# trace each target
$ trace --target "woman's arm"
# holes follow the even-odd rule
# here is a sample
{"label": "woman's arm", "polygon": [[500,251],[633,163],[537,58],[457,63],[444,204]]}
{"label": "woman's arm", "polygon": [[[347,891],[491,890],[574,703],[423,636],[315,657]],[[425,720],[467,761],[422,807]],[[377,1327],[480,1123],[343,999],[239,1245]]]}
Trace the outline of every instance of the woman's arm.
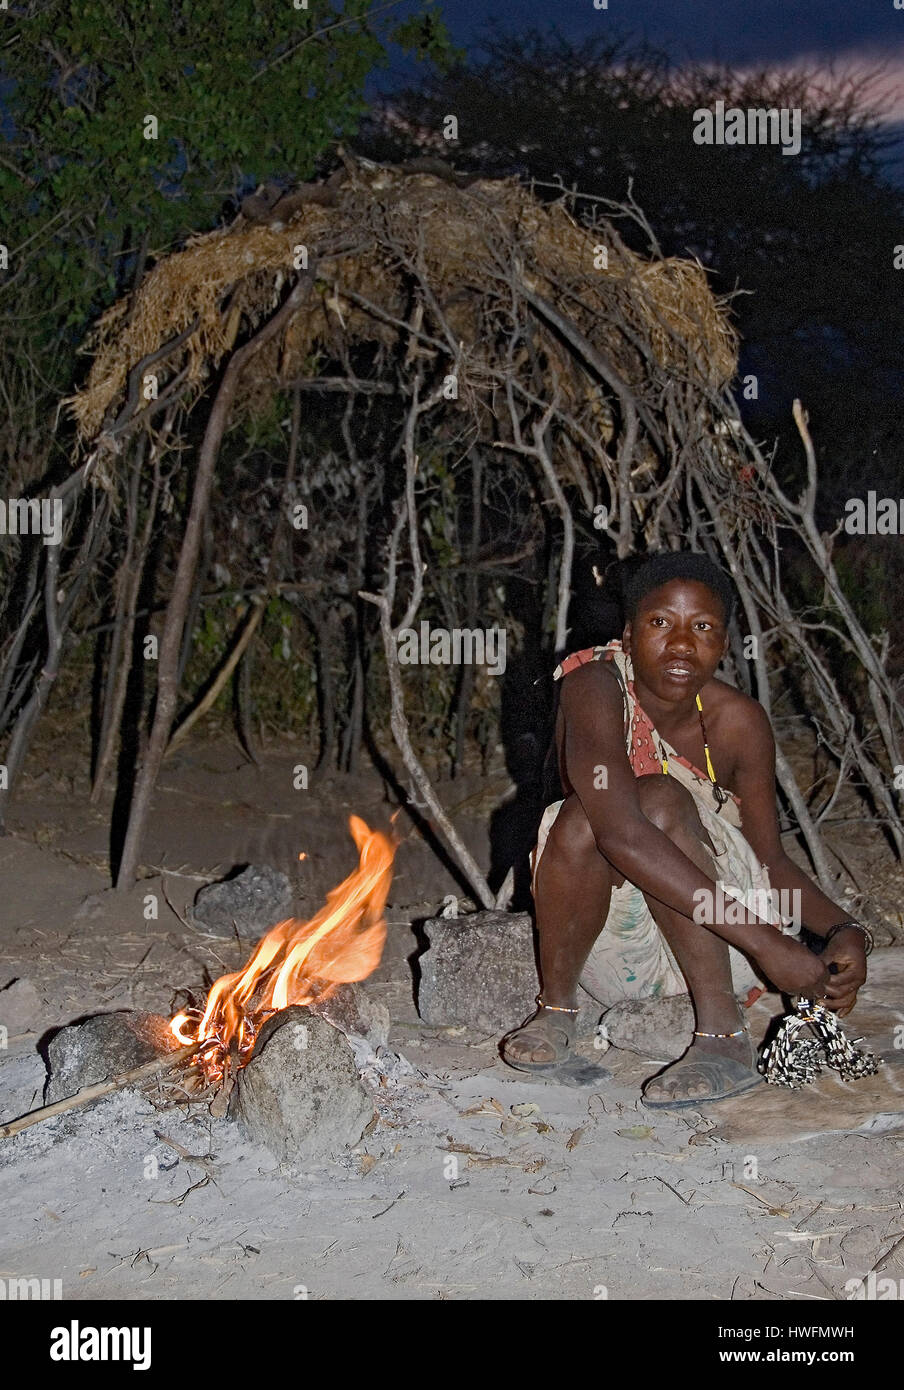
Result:
{"label": "woman's arm", "polygon": [[637,793],[636,781],[624,748],[622,695],[611,675],[592,662],[564,677],[560,710],[564,723],[563,758],[568,783],[580,800],[600,852],[628,880],[649,895],[753,956],[776,986],[790,993],[826,992],[828,978],[823,963],[798,943],[780,934],[766,919],[747,909],[740,909],[732,899],[732,923],[717,920],[717,884],[679,850],[678,846],[643,814]]}
{"label": "woman's arm", "polygon": [[[734,788],[742,803],[742,828],[745,837],[769,872],[770,885],[777,890],[792,893],[793,916],[798,927],[805,925],[814,935],[825,936],[831,927],[850,920],[850,914],[830,899],[797,864],[789,858],[782,847],[776,805],[774,736],[766,713],[756,701],[739,701],[732,741],[738,755],[733,778]],[[863,933],[853,929],[835,934],[821,957],[826,966],[836,965],[826,997],[834,1010],[841,1014],[849,1012],[866,977],[865,939]]]}

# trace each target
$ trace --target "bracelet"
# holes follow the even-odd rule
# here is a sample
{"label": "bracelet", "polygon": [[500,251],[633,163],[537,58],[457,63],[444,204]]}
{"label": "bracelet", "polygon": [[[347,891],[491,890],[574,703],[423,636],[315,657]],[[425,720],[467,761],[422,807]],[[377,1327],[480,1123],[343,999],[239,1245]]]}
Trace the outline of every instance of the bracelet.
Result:
{"label": "bracelet", "polygon": [[874,939],[872,931],[860,922],[850,920],[831,927],[824,937],[825,945],[837,934],[842,931],[853,928],[863,933],[865,940],[865,955],[867,956],[872,952],[874,945]]}
{"label": "bracelet", "polygon": [[552,1006],[544,1003],[542,995],[537,995],[537,1002],[539,1007],[551,1011],[561,1012],[576,1015],[580,1012],[580,1008],[570,1008],[559,1006]]}

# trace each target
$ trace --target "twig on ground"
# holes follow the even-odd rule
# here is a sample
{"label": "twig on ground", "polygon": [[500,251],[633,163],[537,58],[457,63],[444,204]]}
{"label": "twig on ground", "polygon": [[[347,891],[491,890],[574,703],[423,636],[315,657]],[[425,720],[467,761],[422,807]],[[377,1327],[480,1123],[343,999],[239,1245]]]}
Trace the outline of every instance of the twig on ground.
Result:
{"label": "twig on ground", "polygon": [[171,1204],[180,1207],[191,1192],[206,1187],[212,1180],[210,1174],[206,1174],[199,1181],[193,1184],[184,1192],[177,1197],[172,1199],[149,1199],[149,1204]]}
{"label": "twig on ground", "polygon": [[891,1246],[881,1258],[877,1260],[871,1268],[869,1273],[879,1273],[885,1269],[895,1255],[904,1245],[904,1233],[901,1233]]}
{"label": "twig on ground", "polygon": [[175,1051],[169,1056],[162,1056],[107,1081],[84,1088],[76,1094],[26,1114],[0,1127],[0,1138],[9,1137],[25,1129],[72,1109],[79,1108],[134,1083],[150,1079],[158,1072],[171,1070],[192,1057],[198,1051],[198,1044],[193,1043]]}
{"label": "twig on ground", "polygon": [[372,1214],[371,1219],[377,1219],[385,1214],[395,1206],[397,1202],[401,1200],[406,1194],[408,1188],[403,1188],[396,1198],[380,1211]]}
{"label": "twig on ground", "polygon": [[195,1155],[160,1131],[154,1130],[155,1136],[160,1142],[174,1151],[187,1163],[201,1168],[205,1171],[209,1171],[211,1167],[217,1166],[214,1162],[215,1155]]}

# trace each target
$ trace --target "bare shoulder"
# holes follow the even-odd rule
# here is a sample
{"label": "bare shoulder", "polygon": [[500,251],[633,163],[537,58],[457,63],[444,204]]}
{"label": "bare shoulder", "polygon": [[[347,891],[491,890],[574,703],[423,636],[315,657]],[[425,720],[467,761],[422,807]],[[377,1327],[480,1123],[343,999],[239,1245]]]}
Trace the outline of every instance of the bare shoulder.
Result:
{"label": "bare shoulder", "polygon": [[708,725],[712,714],[714,728],[721,740],[730,745],[739,762],[745,761],[745,753],[757,759],[774,744],[774,735],[767,713],[759,701],[725,682],[714,677],[701,694]]}
{"label": "bare shoulder", "polygon": [[577,747],[604,749],[614,758],[616,745],[624,748],[625,709],[622,692],[617,678],[603,661],[595,660],[575,669],[562,678],[562,687],[556,723],[556,741],[561,753],[567,740],[573,751]]}
{"label": "bare shoulder", "polygon": [[623,775],[631,788],[633,781],[625,750],[624,729],[624,701],[618,680],[605,661],[595,660],[576,668],[563,677],[556,727],[556,741],[562,785],[566,794],[593,774],[594,769],[601,763],[609,767],[612,778]]}
{"label": "bare shoulder", "polygon": [[611,669],[611,663],[601,660],[592,660],[563,676],[560,707],[569,719],[589,714],[606,716],[617,713],[620,723],[623,710],[623,698],[617,677]]}

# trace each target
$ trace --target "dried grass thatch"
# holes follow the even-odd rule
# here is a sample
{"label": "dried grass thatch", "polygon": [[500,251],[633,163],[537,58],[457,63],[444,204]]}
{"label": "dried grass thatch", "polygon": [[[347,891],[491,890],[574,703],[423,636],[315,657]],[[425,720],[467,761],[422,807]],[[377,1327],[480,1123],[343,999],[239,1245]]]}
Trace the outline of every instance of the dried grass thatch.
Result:
{"label": "dried grass thatch", "polygon": [[[67,559],[69,583],[57,582],[61,546],[46,551],[46,577],[31,574],[32,594],[45,594],[43,665],[11,737],[11,782],[57,671],[72,600],[101,555],[118,555],[117,611],[131,623],[153,528],[171,500],[159,464],[164,455],[170,473],[182,460],[185,418],[215,372],[223,372],[205,424],[160,646],[153,725],[136,784],[120,869],[123,884],[133,880],[154,784],[175,718],[183,629],[191,630],[188,603],[225,427],[236,407],[247,410],[294,386],[283,486],[292,488],[303,425],[299,389],[346,391],[348,407],[319,465],[334,487],[345,461],[361,483],[355,509],[325,503],[337,525],[318,527],[306,585],[328,614],[345,586],[377,605],[393,703],[392,728],[412,777],[483,903],[490,891],[435,799],[408,740],[391,627],[400,546],[407,537],[405,627],[417,614],[430,568],[417,513],[434,462],[469,454],[479,512],[484,461],[500,457],[555,541],[558,574],[546,573],[546,596],[555,651],[565,646],[577,531],[602,514],[607,546],[617,557],[682,543],[722,558],[735,580],[753,650],[735,653],[736,672],[771,710],[770,664],[782,663],[837,770],[836,787],[820,810],[812,809],[780,747],[776,773],[825,892],[832,892],[835,874],[819,828],[847,780],[860,785],[869,814],[879,811],[900,859],[904,857],[904,817],[888,771],[904,763],[901,695],[887,668],[887,641],[865,631],[844,591],[816,519],[817,461],[799,402],[794,413],[806,456],[805,488],[797,500],[783,491],[771,463],[744,427],[728,385],[736,369],[737,339],[725,305],[712,294],[702,267],[689,260],[638,255],[624,244],[612,219],[643,216],[633,203],[586,227],[572,215],[577,194],[544,203],[519,182],[457,175],[448,168],[368,165],[341,152],[343,168],[278,200],[254,194],[231,227],[197,237],[151,269],[133,296],[104,314],[86,347],[95,355],[87,384],[70,402],[87,462],[66,480],[81,546]],[[782,583],[782,543],[788,536],[823,594],[819,609],[795,612]],[[105,699],[105,758],[112,759],[130,667],[111,659]],[[867,696],[835,675],[840,659],[854,655],[868,675]],[[362,409],[366,459],[356,456],[358,395],[383,393],[388,410]],[[332,592],[325,558],[343,550],[356,559]],[[364,686],[356,684],[361,662],[348,682],[360,740]],[[124,500],[127,539],[111,536],[110,515]],[[15,640],[0,685],[21,681]],[[329,653],[322,664],[324,709],[334,702]],[[352,639],[358,654],[371,635],[357,624]],[[271,591],[280,588],[278,564],[266,570]],[[319,494],[323,480],[308,472],[307,491]],[[148,372],[157,377],[158,398],[145,389]],[[313,274],[300,278],[302,246]],[[360,517],[386,482],[372,516]],[[375,351],[351,355],[354,344],[372,344]],[[136,651],[129,627],[122,649]]]}
{"label": "dried grass thatch", "polygon": [[[332,202],[304,202],[289,220],[255,224],[240,216],[232,226],[190,239],[185,249],[162,259],[145,277],[133,299],[119,301],[101,318],[87,346],[95,357],[86,386],[70,401],[83,442],[95,436],[124,397],[133,368],[195,323],[194,331],[154,370],[167,377],[186,368],[186,379],[197,391],[241,336],[273,312],[295,267],[300,244],[318,261],[318,294],[293,320],[281,340],[252,363],[244,390],[270,389],[302,376],[318,349],[332,356],[343,341],[396,342],[411,308],[410,278],[413,273],[429,288],[462,350],[468,378],[474,388],[491,380],[505,341],[497,320],[507,298],[506,278],[515,266],[525,287],[564,307],[589,341],[601,349],[633,389],[642,389],[651,357],[663,368],[716,391],[728,383],[736,368],[736,337],[723,302],[716,299],[699,264],[676,258],[646,260],[629,250],[608,222],[590,230],[578,224],[561,201],[545,205],[517,180],[476,180],[465,188],[436,175],[384,167],[356,166],[336,189]],[[572,405],[587,392],[564,351],[557,359]],[[547,332],[544,349],[556,358],[555,335]],[[596,268],[602,245],[608,250],[608,267]],[[354,299],[354,295],[378,307],[379,314]]]}

